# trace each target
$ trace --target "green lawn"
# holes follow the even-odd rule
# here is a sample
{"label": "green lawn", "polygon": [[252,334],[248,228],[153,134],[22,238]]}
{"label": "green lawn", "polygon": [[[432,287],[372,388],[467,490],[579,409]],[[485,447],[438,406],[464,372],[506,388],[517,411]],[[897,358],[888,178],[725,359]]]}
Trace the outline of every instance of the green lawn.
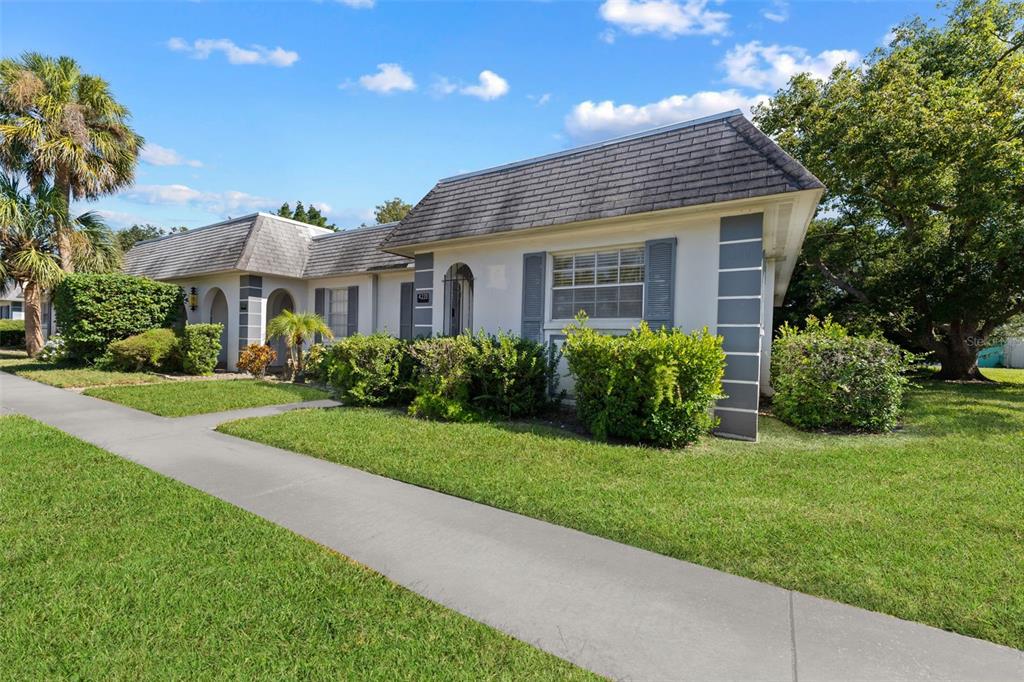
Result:
{"label": "green lawn", "polygon": [[157,383],[164,381],[160,376],[146,373],[131,373],[99,370],[89,367],[80,367],[49,363],[29,359],[23,351],[0,350],[0,370],[29,379],[61,388],[75,388],[110,385],[131,385]]}
{"label": "green lawn", "polygon": [[0,668],[9,679],[457,679],[583,678],[589,675],[563,661],[407,591],[359,564],[231,505],[173,481],[25,417],[0,417],[0,596]]}
{"label": "green lawn", "polygon": [[328,398],[328,394],[321,390],[310,386],[255,380],[241,380],[173,381],[147,386],[125,386],[93,388],[84,391],[85,395],[96,397],[162,416],[176,417],[279,404],[293,403]]}
{"label": "green lawn", "polygon": [[513,427],[497,424],[443,424],[414,420],[394,412],[355,409],[303,410],[268,418],[238,421],[220,427],[224,432],[305,453],[744,576],[1024,649],[1024,371],[992,371],[993,378],[1017,383],[990,386],[925,383],[910,399],[907,428],[897,433],[873,436],[805,434],[763,417],[761,442],[756,445],[712,438],[683,452],[599,444],[541,427]]}

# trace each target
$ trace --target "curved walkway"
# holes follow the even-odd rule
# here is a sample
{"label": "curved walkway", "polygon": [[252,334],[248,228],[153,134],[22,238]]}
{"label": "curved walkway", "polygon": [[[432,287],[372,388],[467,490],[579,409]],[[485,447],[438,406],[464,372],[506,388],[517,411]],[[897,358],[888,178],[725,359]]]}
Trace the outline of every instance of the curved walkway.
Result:
{"label": "curved walkway", "polygon": [[22,413],[250,511],[357,560],[422,595],[598,673],[614,678],[642,680],[1024,680],[1024,652],[748,580],[575,531],[313,458],[230,437],[211,430],[218,422],[311,406],[305,403],[175,419],[158,417],[0,372],[0,412]]}

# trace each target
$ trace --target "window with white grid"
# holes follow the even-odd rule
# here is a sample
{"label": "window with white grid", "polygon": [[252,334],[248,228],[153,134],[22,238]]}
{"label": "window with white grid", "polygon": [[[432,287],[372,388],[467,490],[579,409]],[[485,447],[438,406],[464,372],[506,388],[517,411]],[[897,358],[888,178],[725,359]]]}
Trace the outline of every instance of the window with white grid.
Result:
{"label": "window with white grid", "polygon": [[608,318],[641,319],[643,314],[644,251],[642,246],[553,255],[552,286],[552,318],[558,320],[572,319],[581,310],[594,319]]}

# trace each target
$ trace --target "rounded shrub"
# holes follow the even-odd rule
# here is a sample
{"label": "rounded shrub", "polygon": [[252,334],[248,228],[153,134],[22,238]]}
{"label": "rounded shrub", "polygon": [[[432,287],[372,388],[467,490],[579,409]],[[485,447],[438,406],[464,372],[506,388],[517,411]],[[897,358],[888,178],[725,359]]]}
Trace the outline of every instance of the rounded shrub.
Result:
{"label": "rounded shrub", "polygon": [[550,396],[553,385],[556,359],[545,344],[504,332],[494,336],[481,332],[471,338],[475,349],[470,366],[469,391],[472,409],[482,413],[507,419],[524,418],[542,413],[551,407],[553,401]]}
{"label": "rounded shrub", "polygon": [[185,373],[195,375],[204,375],[211,374],[216,367],[221,348],[221,336],[223,329],[223,325],[214,323],[208,324],[186,324],[182,331],[181,351],[183,369]]}
{"label": "rounded shrub", "polygon": [[414,416],[445,421],[470,421],[476,416],[470,405],[471,368],[478,352],[470,335],[427,338],[413,342],[409,352],[416,364],[415,396],[409,408],[409,413]]}
{"label": "rounded shrub", "polygon": [[25,324],[24,320],[0,319],[0,347],[7,348],[24,348],[25,344]]}
{"label": "rounded shrub", "polygon": [[795,427],[808,430],[829,429],[845,429],[878,432],[894,428],[899,422],[904,394],[909,382],[907,374],[914,359],[913,355],[880,337],[851,335],[843,326],[827,318],[823,322],[810,316],[803,331],[785,324],[773,344],[772,359],[773,413],[781,420]]}
{"label": "rounded shrub", "polygon": [[365,406],[393,404],[401,401],[407,389],[410,365],[406,343],[383,332],[370,335],[357,334],[339,339],[323,351],[323,359],[316,360],[318,374],[336,390],[339,400],[345,404]]}
{"label": "rounded shrub", "polygon": [[179,338],[172,329],[158,328],[112,342],[108,345],[107,353],[96,363],[102,367],[120,371],[132,372],[151,371],[172,372],[181,371],[181,346]]}
{"label": "rounded shrub", "polygon": [[327,379],[326,374],[326,366],[325,361],[328,356],[329,346],[321,343],[317,343],[312,345],[306,353],[304,363],[304,373],[306,378],[325,383]]}
{"label": "rounded shrub", "polygon": [[565,353],[570,371],[575,380],[576,415],[597,439],[617,438],[631,442],[664,447],[680,447],[694,442],[716,425],[711,411],[714,401],[720,397],[725,361],[721,338],[710,334],[706,329],[687,334],[676,329],[652,331],[645,322],[622,337],[602,334],[585,325],[586,318],[582,317],[566,329]]}
{"label": "rounded shrub", "polygon": [[240,354],[237,364],[238,369],[248,373],[256,378],[264,378],[268,367],[273,363],[277,356],[276,351],[266,344],[257,344],[253,343],[246,346]]}

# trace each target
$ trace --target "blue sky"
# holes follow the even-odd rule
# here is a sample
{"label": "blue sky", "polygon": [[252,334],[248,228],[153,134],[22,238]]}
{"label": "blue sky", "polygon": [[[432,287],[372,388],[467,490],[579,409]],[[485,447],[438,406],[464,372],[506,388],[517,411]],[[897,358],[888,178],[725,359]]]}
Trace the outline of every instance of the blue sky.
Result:
{"label": "blue sky", "polygon": [[863,57],[882,42],[893,25],[915,14],[935,15],[929,2],[749,2],[697,0],[609,0],[605,2],[396,2],[364,0],[308,2],[36,2],[5,2],[0,10],[0,53],[11,57],[28,50],[76,58],[85,71],[106,78],[147,143],[134,188],[89,204],[116,226],[138,222],[193,227],[298,200],[322,204],[341,227],[372,221],[372,206],[394,195],[414,203],[441,177],[550,152],[651,127],[752,104],[775,91],[796,70],[826,73],[837,60]]}

